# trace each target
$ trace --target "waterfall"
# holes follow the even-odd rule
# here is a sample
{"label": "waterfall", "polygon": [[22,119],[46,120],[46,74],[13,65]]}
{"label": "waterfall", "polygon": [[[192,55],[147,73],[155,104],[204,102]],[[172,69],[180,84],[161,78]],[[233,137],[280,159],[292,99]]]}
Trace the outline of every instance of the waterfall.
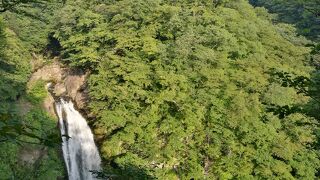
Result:
{"label": "waterfall", "polygon": [[94,180],[94,177],[90,171],[93,170],[99,171],[100,167],[101,161],[98,150],[95,144],[92,132],[86,121],[78,111],[74,107],[73,103],[70,101],[68,102],[62,99],[61,98],[60,102],[56,102],[56,109],[59,120],[60,129],[62,136],[62,146],[63,154],[68,174],[69,180]]}

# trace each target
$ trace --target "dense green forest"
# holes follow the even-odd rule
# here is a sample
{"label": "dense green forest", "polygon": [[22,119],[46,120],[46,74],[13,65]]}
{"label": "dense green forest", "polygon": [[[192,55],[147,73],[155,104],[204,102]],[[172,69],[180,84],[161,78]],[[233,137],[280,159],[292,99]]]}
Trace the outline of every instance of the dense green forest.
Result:
{"label": "dense green forest", "polygon": [[298,33],[307,37],[315,41],[319,39],[319,32],[320,28],[319,24],[320,10],[319,1],[315,0],[292,0],[288,1],[280,0],[250,0],[251,4],[255,6],[262,6],[268,9],[269,13],[274,13],[278,17],[273,20],[283,22],[295,25]]}
{"label": "dense green forest", "polygon": [[[41,20],[35,19],[31,15],[36,12],[40,13],[40,8],[27,8],[24,13],[22,8],[17,13],[13,7],[8,12],[1,14],[0,21],[0,179],[37,179],[41,180],[46,179],[54,179],[64,176],[64,167],[63,162],[58,153],[59,145],[56,140],[59,136],[56,126],[56,120],[41,108],[41,102],[47,93],[43,87],[43,83],[39,82],[31,87],[27,87],[26,84],[30,75],[33,70],[31,64],[32,54],[35,52],[40,52],[42,48],[46,46],[47,42],[47,35],[44,27],[45,23]],[[42,158],[36,160],[22,161],[23,157],[28,157],[28,154],[36,154]]]}
{"label": "dense green forest", "polygon": [[[103,161],[103,171],[98,173],[102,178],[147,179],[320,179],[320,125],[320,53],[319,38],[320,2],[316,0],[179,0],[129,0],[19,1],[15,0],[0,4],[0,179],[41,179],[63,177],[65,173],[62,159],[59,155],[59,144],[56,140],[58,132],[55,119],[41,108],[41,102],[46,95],[43,81],[29,88],[26,84],[32,72],[32,54],[42,55],[45,63],[50,63],[52,58],[58,55],[62,64],[91,73],[87,80],[89,95],[88,111],[92,120],[91,126],[94,132]],[[19,163],[18,153],[29,147],[46,149],[48,155],[30,168]],[[20,108],[28,103],[31,109],[26,115]]]}

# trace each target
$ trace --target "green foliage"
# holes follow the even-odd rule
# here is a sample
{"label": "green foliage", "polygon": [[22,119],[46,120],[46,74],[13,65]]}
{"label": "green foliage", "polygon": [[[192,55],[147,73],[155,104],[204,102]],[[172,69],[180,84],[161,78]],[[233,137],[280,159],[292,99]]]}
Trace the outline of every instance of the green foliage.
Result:
{"label": "green foliage", "polygon": [[[0,66],[1,136],[19,143],[26,142],[44,145],[54,148],[58,139],[53,122],[38,106],[46,95],[43,82],[37,82],[27,90],[27,99],[36,106],[22,118],[17,114],[14,100],[23,94],[29,72],[27,51],[31,49],[38,52],[53,41],[62,49],[61,57],[64,62],[72,67],[90,70],[91,74],[88,80],[90,100],[89,105],[90,115],[96,118],[93,124],[95,134],[99,138],[101,154],[105,162],[104,172],[95,172],[103,178],[121,179],[317,179],[319,175],[319,123],[314,119],[319,117],[316,107],[319,73],[312,74],[314,68],[307,65],[310,51],[315,65],[318,61],[318,45],[311,45],[313,49],[304,46],[311,42],[298,36],[293,25],[278,23],[278,21],[296,24],[299,33],[315,40],[318,36],[317,5],[311,1],[251,0],[252,5],[267,7],[271,12],[279,13],[279,18],[269,14],[264,8],[253,8],[246,0],[199,0],[191,1],[175,0],[125,0],[111,1],[97,0],[89,1],[69,1],[60,9],[59,5],[49,5],[42,8],[33,3],[25,7],[19,5],[4,14],[10,31],[0,25],[0,60],[7,66]],[[49,150],[49,155],[53,159],[43,159],[43,163],[37,163],[37,168],[24,167],[16,173],[15,168],[20,168],[18,158],[15,154],[21,150],[20,146],[9,142],[4,144],[0,154],[8,163],[0,163],[0,170],[6,171],[4,178],[23,177],[31,179],[46,179],[45,173],[55,177],[59,176],[62,168],[61,163],[53,152]]]}
{"label": "green foliage", "polygon": [[[37,109],[33,109],[23,117],[13,117],[7,120],[14,126],[8,128],[4,127],[1,119],[0,133],[5,133],[4,130],[9,129],[12,133],[6,135],[6,136],[11,135],[5,142],[0,142],[0,159],[1,157],[0,170],[1,178],[6,179],[50,179],[54,180],[58,177],[64,177],[64,165],[57,150],[60,144],[60,137],[55,126],[56,124],[54,120],[47,115],[44,111]],[[14,118],[18,118],[21,120],[16,120],[16,123],[12,122]],[[4,136],[0,134],[1,140]],[[28,162],[30,161],[35,161],[32,163]],[[29,160],[31,156],[33,159]]]}
{"label": "green foliage", "polygon": [[299,34],[304,35],[314,40],[318,39],[320,27],[318,22],[320,13],[320,5],[318,0],[287,0],[289,1],[281,0],[249,0],[255,6],[263,6],[268,9],[272,13],[276,13],[280,19],[275,19],[291,24],[295,24],[298,30]]}
{"label": "green foliage", "polygon": [[6,46],[6,39],[5,35],[4,28],[3,20],[1,18],[0,23],[0,40],[1,38],[0,45],[0,53],[1,61],[4,61],[2,60],[4,57],[4,50]]}
{"label": "green foliage", "polygon": [[305,110],[292,108],[307,103],[309,99],[294,88],[300,85],[297,80],[295,86],[282,87],[283,83],[276,79],[271,69],[293,73],[306,78],[313,68],[305,65],[310,49],[303,46],[309,41],[297,36],[293,27],[286,24],[273,24],[271,15],[262,9],[254,9],[245,1],[162,1],[158,0],[148,1],[123,0],[119,1],[70,2],[58,13],[55,36],[60,42],[64,50],[63,57],[66,62],[73,66],[89,69],[93,72],[89,79],[90,99],[90,111],[97,119],[94,124],[95,132],[102,142],[101,149],[102,155],[108,165],[116,169],[126,169],[125,167],[138,167],[152,177],[163,179],[267,179],[271,177],[283,179],[315,178],[319,167],[317,150],[308,147],[316,141],[314,134],[318,126],[313,118],[305,116]]}
{"label": "green foliage", "polygon": [[[41,96],[35,92],[44,92],[44,87],[42,82],[37,82],[38,87],[33,88],[31,92],[26,99],[30,99],[34,106],[28,105],[29,101],[23,105],[30,106],[31,109],[22,116],[19,112],[19,108],[12,102],[10,103],[14,111],[7,114],[1,114],[0,119],[0,156],[3,164],[0,164],[0,172],[2,178],[7,179],[54,179],[64,176],[64,165],[60,156],[57,151],[61,143],[61,138],[56,127],[56,122],[40,107],[41,101],[44,95],[40,93]],[[34,159],[30,164],[30,156]],[[23,157],[29,159],[29,161],[24,159]],[[25,109],[29,107],[21,107]],[[36,98],[31,96],[36,95]]]}
{"label": "green foliage", "polygon": [[43,101],[48,95],[48,91],[45,89],[46,83],[45,81],[38,80],[40,81],[37,81],[33,84],[32,85],[27,91],[28,95],[27,97],[29,101],[35,104],[39,104],[39,103],[43,102]]}
{"label": "green foliage", "polygon": [[28,6],[26,7],[31,6],[37,4],[42,4],[49,1],[50,0],[4,0],[0,2],[0,12],[11,11],[16,11],[17,9],[18,8],[22,6],[23,7]]}
{"label": "green foliage", "polygon": [[[13,0],[15,1],[9,0],[11,1],[2,1],[5,2],[12,3],[15,5],[10,9],[2,14],[7,23],[8,28],[14,32],[24,43],[24,48],[28,49],[34,53],[39,53],[50,54],[52,49],[50,49],[52,45],[50,41],[52,28],[52,23],[55,10],[61,7],[64,4],[59,0]],[[1,2],[0,7],[1,9]]]}
{"label": "green foliage", "polygon": [[2,102],[8,100],[14,100],[20,93],[24,88],[24,86],[27,81],[28,75],[30,71],[28,62],[30,55],[26,53],[26,49],[23,48],[21,41],[17,40],[14,35],[12,31],[8,30],[2,29],[2,33],[1,42],[6,44],[1,46],[5,49],[1,49],[2,55],[0,58],[0,95],[1,93],[0,101]]}
{"label": "green foliage", "polygon": [[[6,27],[2,19],[0,19],[0,160],[0,179],[53,179],[64,176],[64,166],[57,150],[61,143],[61,139],[56,128],[56,122],[45,112],[41,110],[40,103],[46,94],[43,82],[38,82],[29,90],[29,94],[25,92],[26,87],[26,83],[29,77],[31,70],[30,64],[31,56],[25,43],[19,39],[15,33]],[[35,162],[31,163],[26,163],[23,157],[29,158],[30,162],[30,156],[34,156],[33,152],[41,152],[39,157],[35,157]],[[25,97],[33,102],[34,106],[30,105],[30,102],[25,101],[24,107],[16,105],[19,98],[20,102]],[[22,108],[27,110],[19,109]]]}

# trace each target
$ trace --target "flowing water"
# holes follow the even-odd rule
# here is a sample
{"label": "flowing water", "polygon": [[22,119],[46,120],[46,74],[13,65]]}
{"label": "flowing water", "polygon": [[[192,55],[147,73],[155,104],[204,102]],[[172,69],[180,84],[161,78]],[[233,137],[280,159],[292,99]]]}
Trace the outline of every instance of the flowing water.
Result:
{"label": "flowing water", "polygon": [[98,150],[95,144],[92,132],[86,121],[78,111],[74,107],[73,103],[70,101],[68,102],[62,99],[61,98],[60,102],[56,102],[56,109],[59,119],[59,123],[63,141],[62,146],[63,154],[68,173],[69,180],[94,180],[94,177],[90,171],[99,171],[100,167],[101,161]]}

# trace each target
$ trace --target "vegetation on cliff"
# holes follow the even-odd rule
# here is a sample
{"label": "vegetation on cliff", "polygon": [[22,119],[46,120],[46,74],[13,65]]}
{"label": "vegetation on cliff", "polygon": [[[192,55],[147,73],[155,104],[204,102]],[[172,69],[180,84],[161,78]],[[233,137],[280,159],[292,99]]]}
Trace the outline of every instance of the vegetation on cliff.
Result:
{"label": "vegetation on cliff", "polygon": [[310,42],[302,37],[298,37],[293,26],[281,23],[271,23],[272,16],[263,8],[254,8],[245,1],[225,1],[217,5],[211,1],[136,1],[125,0],[121,1],[97,1],[89,3],[83,1],[69,2],[58,14],[55,35],[62,47],[64,61],[73,66],[89,69],[93,72],[89,80],[89,86],[91,99],[90,104],[91,111],[97,118],[94,125],[95,133],[102,139],[101,152],[106,161],[113,167],[125,169],[131,165],[140,167],[156,178],[164,179],[243,178],[269,178],[273,176],[286,179],[301,178],[315,178],[319,167],[318,152],[314,145],[316,141],[315,133],[318,129],[318,122],[313,117],[307,116],[306,107],[310,98],[301,94],[293,87],[284,87],[279,73],[284,72],[299,76],[309,77],[314,68],[309,65],[308,54],[311,50],[304,46]]}
{"label": "vegetation on cliff", "polygon": [[[309,4],[317,1],[299,1],[292,0],[290,5],[282,0],[250,1],[254,6],[245,0],[221,0],[217,1],[205,0],[184,1],[180,0],[124,0],[114,1],[96,0],[90,1],[78,0],[66,1],[64,5],[53,5],[53,10],[40,16],[46,21],[28,19],[37,27],[42,26],[46,28],[37,36],[30,36],[34,27],[25,28],[19,25],[19,16],[9,11],[5,14],[7,25],[10,29],[22,29],[24,33],[17,34],[18,39],[35,52],[58,52],[64,64],[92,72],[88,80],[89,96],[89,109],[95,120],[92,126],[100,144],[100,148],[104,163],[105,175],[112,174],[139,179],[265,179],[319,179],[319,100],[319,75],[317,61],[319,48],[316,43],[318,39],[317,28],[318,16],[315,12],[320,4]],[[25,76],[22,75],[21,91],[5,93],[9,79],[3,80],[0,93],[6,95],[4,101],[10,105],[24,89]],[[20,77],[21,73],[29,73],[28,65],[17,63],[21,69],[15,69],[13,74],[0,77]],[[19,48],[15,48],[15,56],[26,52]],[[0,41],[0,51],[10,43]],[[265,6],[270,11],[280,15],[269,14],[267,9],[257,6]],[[38,12],[36,7],[29,12]],[[14,61],[14,58],[9,58],[7,62]]]}
{"label": "vegetation on cliff", "polygon": [[[17,35],[14,28],[8,28],[15,25],[12,21],[8,21],[7,14],[0,18],[0,160],[0,179],[54,179],[64,176],[64,167],[62,159],[59,156],[59,143],[60,138],[56,126],[55,120],[42,109],[41,104],[46,92],[43,82],[38,82],[33,86],[27,88],[26,84],[31,73],[31,61],[32,57],[30,52],[36,49],[32,42],[24,39]],[[28,28],[23,31],[26,32]]]}

